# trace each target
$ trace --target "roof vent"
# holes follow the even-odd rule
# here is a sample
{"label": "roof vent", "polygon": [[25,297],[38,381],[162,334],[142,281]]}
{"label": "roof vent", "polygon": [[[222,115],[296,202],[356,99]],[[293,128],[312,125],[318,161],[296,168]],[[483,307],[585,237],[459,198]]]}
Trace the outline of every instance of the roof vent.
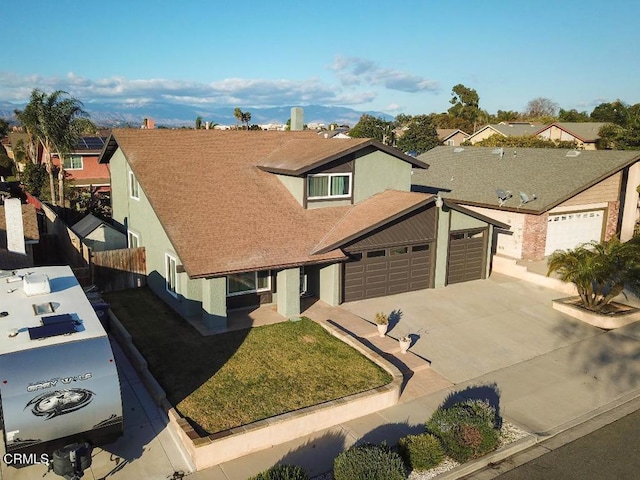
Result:
{"label": "roof vent", "polygon": [[576,150],[572,150],[567,152],[566,157],[576,157],[580,155],[580,151]]}
{"label": "roof vent", "polygon": [[23,283],[24,291],[27,296],[31,296],[47,294],[51,293],[49,278],[46,274],[29,274],[24,276]]}
{"label": "roof vent", "polygon": [[453,152],[455,153],[459,153],[465,150],[463,149],[465,148],[459,147],[455,148],[454,148]]}

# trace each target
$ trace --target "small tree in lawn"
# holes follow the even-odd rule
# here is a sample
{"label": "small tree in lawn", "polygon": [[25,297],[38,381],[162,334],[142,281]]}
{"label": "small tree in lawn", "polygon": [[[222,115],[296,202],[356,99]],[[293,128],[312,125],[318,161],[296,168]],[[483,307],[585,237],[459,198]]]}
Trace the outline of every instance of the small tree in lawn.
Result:
{"label": "small tree in lawn", "polygon": [[640,291],[640,238],[637,237],[627,242],[621,242],[616,236],[607,241],[583,244],[572,250],[558,250],[551,255],[548,261],[548,271],[547,276],[554,272],[558,273],[563,281],[575,283],[583,307],[591,311],[600,312],[617,296],[623,292],[626,287],[635,293]]}

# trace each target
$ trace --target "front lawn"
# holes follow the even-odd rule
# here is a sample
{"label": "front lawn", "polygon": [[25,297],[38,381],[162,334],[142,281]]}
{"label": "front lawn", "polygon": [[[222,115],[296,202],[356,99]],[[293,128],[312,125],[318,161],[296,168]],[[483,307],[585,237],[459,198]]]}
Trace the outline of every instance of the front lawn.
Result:
{"label": "front lawn", "polygon": [[305,318],[298,322],[288,322],[204,337],[146,288],[112,293],[103,295],[116,315],[131,335],[136,346],[148,362],[149,369],[164,389],[170,402],[204,433],[213,433],[253,422],[262,419],[371,389],[389,383],[391,376],[352,348],[335,338],[314,322]]}

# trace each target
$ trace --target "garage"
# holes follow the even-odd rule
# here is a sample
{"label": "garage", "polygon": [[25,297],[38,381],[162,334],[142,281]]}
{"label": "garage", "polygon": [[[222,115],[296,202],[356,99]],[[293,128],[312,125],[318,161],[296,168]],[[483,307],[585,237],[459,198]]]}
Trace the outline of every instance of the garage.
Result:
{"label": "garage", "polygon": [[450,233],[448,258],[447,267],[447,284],[452,284],[485,278],[486,258],[488,231],[486,228],[461,231],[454,231]]}
{"label": "garage", "polygon": [[550,214],[548,220],[547,236],[545,247],[545,256],[552,254],[556,250],[563,250],[572,249],[583,243],[589,242],[593,240],[597,241],[601,241],[605,216],[604,210],[592,210],[583,212],[570,212],[558,214]]}
{"label": "garage", "polygon": [[350,253],[352,261],[345,264],[344,273],[344,296],[343,301],[347,302],[429,288],[431,284],[432,257],[434,249],[432,243],[414,244]]}

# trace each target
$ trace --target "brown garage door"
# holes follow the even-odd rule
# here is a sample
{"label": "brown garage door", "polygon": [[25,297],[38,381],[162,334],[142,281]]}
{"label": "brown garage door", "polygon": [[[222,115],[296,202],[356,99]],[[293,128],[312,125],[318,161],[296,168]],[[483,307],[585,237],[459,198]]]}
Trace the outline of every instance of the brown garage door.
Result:
{"label": "brown garage door", "polygon": [[344,295],[343,300],[345,302],[370,298],[427,288],[430,286],[432,257],[432,245],[428,243],[419,245],[395,247],[352,253],[354,260],[345,264],[344,273]]}
{"label": "brown garage door", "polygon": [[447,283],[451,284],[484,278],[486,243],[488,234],[486,229],[476,229],[467,231],[455,231],[450,234],[448,266],[447,273]]}

